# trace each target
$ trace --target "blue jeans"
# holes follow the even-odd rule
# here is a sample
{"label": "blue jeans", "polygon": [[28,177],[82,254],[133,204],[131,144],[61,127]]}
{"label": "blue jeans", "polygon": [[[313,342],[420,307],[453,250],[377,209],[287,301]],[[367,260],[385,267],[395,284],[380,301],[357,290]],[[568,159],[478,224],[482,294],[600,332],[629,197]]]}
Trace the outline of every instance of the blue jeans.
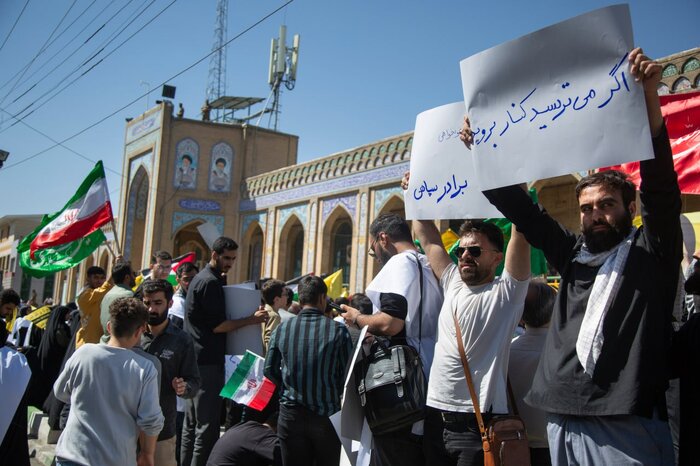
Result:
{"label": "blue jeans", "polygon": [[56,466],[85,466],[78,463],[72,462],[74,461],[62,460],[56,458]]}
{"label": "blue jeans", "polygon": [[[481,437],[475,415],[471,413],[451,413],[428,407],[426,416],[423,442],[426,464],[432,466],[483,466],[484,461]],[[486,425],[492,417],[492,413],[482,413],[483,420]]]}
{"label": "blue jeans", "polygon": [[282,460],[283,466],[306,466],[315,464],[317,466],[337,466],[339,462],[341,443],[328,417],[316,414],[302,406],[291,406],[280,405],[277,431],[280,442]]}

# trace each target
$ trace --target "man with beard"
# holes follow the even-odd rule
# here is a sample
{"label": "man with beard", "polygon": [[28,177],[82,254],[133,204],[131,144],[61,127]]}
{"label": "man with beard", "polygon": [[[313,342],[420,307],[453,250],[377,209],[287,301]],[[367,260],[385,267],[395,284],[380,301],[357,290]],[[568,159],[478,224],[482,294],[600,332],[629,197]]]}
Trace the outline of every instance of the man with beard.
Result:
{"label": "man with beard", "polygon": [[[484,192],[490,201],[521,231],[532,245],[543,250],[547,259],[561,274],[562,280],[542,358],[526,401],[530,405],[548,412],[548,436],[552,464],[674,464],[674,454],[667,422],[664,392],[667,384],[672,309],[676,295],[682,249],[682,237],[679,219],[681,199],[670,146],[661,111],[657,90],[662,66],[652,61],[638,48],[629,53],[630,74],[643,85],[655,159],[640,161],[640,191],[642,227],[632,229],[632,220],[636,212],[635,187],[621,172],[604,171],[582,178],[575,190],[579,204],[582,235],[578,236],[560,225],[516,187],[506,187]],[[468,146],[473,141],[467,119],[460,136]]]}
{"label": "man with beard", "polygon": [[150,269],[149,273],[138,280],[138,286],[134,292],[134,296],[139,299],[143,299],[143,293],[142,291],[143,287],[148,281],[160,279],[167,280],[170,274],[172,267],[172,255],[166,251],[159,250],[152,255],[150,261]]}
{"label": "man with beard", "polygon": [[[505,414],[509,412],[507,398],[507,370],[511,338],[521,317],[530,276],[530,256],[529,247],[523,236],[514,227],[505,257],[504,273],[499,277],[494,276],[504,257],[504,240],[502,232],[496,225],[478,220],[466,220],[459,229],[458,263],[454,264],[444,248],[440,233],[432,221],[414,221],[414,230],[442,287],[445,298],[439,315],[435,353],[428,386],[424,444],[426,464],[438,466],[447,465],[483,465],[483,446],[472,401],[466,381],[456,338],[455,320],[459,325],[482,415],[486,424],[494,414]],[[408,186],[408,178],[404,177],[403,188]]]}
{"label": "man with beard", "polygon": [[142,335],[141,344],[143,350],[157,357],[161,363],[160,404],[165,420],[156,445],[155,456],[155,466],[176,466],[176,397],[191,398],[199,391],[200,379],[191,337],[168,320],[168,309],[172,305],[173,287],[168,281],[160,279],[146,281],[143,287],[143,301],[148,309],[148,330]]}
{"label": "man with beard", "polygon": [[224,384],[224,365],[226,338],[227,333],[248,325],[256,325],[267,320],[267,311],[258,310],[248,317],[235,320],[226,319],[223,287],[226,283],[226,274],[232,267],[236,258],[238,246],[234,240],[226,237],[219,237],[213,242],[210,263],[196,275],[189,286],[185,303],[185,331],[192,336],[202,383],[199,391],[192,399],[186,400],[186,411],[181,443],[181,466],[205,466],[210,453],[219,436],[222,400],[219,396],[220,391]]}
{"label": "man with beard", "polygon": [[[382,214],[373,221],[369,229],[371,243],[368,253],[382,265],[382,269],[364,291],[374,306],[374,315],[365,315],[355,308],[345,305],[340,306],[345,310],[343,316],[348,326],[367,327],[370,334],[389,337],[391,344],[411,345],[419,352],[426,377],[429,375],[435,346],[438,315],[442,301],[442,293],[425,255],[418,253],[412,238],[410,228],[404,219],[395,214]],[[389,433],[374,436],[374,449],[372,453],[372,464],[387,466],[396,464],[411,465],[424,465],[422,447],[422,421],[412,427]]]}

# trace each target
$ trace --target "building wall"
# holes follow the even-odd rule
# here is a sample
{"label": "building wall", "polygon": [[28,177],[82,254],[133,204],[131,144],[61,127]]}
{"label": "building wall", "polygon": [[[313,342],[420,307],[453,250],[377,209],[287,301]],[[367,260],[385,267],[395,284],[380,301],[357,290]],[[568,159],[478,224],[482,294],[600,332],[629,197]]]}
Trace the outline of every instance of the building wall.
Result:
{"label": "building wall", "polygon": [[663,67],[661,83],[659,85],[659,94],[663,95],[671,93],[677,93],[697,91],[700,87],[700,47],[689,50],[672,55],[659,60]]}

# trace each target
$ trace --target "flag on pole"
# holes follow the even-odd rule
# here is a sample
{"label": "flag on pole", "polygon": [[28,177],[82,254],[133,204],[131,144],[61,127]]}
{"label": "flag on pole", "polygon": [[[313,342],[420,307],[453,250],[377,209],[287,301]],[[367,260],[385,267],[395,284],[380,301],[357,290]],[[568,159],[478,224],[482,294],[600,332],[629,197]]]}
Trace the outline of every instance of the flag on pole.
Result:
{"label": "flag on pole", "polygon": [[327,296],[332,299],[335,299],[342,296],[343,290],[343,276],[342,269],[341,269],[328,276],[324,280],[325,283],[328,289],[327,292]]}
{"label": "flag on pole", "polygon": [[80,186],[75,194],[59,212],[44,216],[39,226],[22,240],[18,246],[21,267],[29,274],[39,278],[74,266],[91,254],[106,238],[100,227],[112,221],[113,216],[102,162],[100,160]]}
{"label": "flag on pole", "polygon": [[220,393],[221,397],[228,398],[236,402],[257,410],[262,411],[268,403],[274,392],[276,385],[263,375],[264,367],[264,358],[247,350],[240,362]]}

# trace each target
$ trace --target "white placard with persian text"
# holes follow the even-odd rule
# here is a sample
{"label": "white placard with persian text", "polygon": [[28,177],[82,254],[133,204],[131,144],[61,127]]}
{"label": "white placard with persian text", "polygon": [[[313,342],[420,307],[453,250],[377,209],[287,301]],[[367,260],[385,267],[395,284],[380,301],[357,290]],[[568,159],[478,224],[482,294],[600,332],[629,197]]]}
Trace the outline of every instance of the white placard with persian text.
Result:
{"label": "white placard with persian text", "polygon": [[460,63],[465,104],[475,136],[473,150],[476,173],[482,188],[488,189],[627,162],[652,158],[653,154],[642,85],[630,75],[627,57],[634,45],[628,5],[614,5],[573,18],[471,56]]}
{"label": "white placard with persian text", "polygon": [[411,153],[409,188],[404,194],[407,219],[454,219],[502,217],[498,210],[490,204],[483,194],[472,160],[473,155],[459,138],[459,132],[465,113],[464,102],[457,102],[424,111],[417,116]]}

